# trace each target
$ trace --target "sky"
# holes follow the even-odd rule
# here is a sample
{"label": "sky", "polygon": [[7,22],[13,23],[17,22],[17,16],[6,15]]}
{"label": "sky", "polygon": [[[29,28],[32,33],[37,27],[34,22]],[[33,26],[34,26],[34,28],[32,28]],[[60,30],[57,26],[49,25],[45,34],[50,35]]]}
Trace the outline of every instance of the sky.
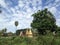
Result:
{"label": "sky", "polygon": [[[30,16],[39,10],[42,10],[46,8],[48,8],[48,10],[52,12],[52,13],[55,17],[56,19],[56,25],[60,26],[60,8],[59,10],[60,6],[60,0],[0,0],[0,8],[1,6],[0,10],[2,10],[2,13],[0,13],[0,30],[4,28],[7,28],[7,32],[16,32],[16,29],[22,29],[27,28],[31,28],[30,24],[32,23],[33,18],[34,17]],[[17,27],[14,25],[15,21],[19,21],[18,22],[19,25]]]}

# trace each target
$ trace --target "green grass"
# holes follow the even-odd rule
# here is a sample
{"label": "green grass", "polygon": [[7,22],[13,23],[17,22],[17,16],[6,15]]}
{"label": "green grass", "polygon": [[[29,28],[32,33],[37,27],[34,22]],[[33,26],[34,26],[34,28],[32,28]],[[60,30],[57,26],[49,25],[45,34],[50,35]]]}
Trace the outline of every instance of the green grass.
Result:
{"label": "green grass", "polygon": [[25,37],[18,37],[20,36],[12,37],[0,37],[0,45],[60,45],[60,36],[55,37],[57,36],[54,37],[53,35],[46,34],[48,35],[42,35],[35,37],[31,38]]}

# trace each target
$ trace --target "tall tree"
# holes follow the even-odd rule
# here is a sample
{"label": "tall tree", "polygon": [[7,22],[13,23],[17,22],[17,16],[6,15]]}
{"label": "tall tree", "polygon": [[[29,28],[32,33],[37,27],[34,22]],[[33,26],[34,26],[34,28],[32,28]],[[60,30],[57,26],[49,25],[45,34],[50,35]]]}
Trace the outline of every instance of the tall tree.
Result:
{"label": "tall tree", "polygon": [[18,22],[19,21],[15,21],[16,30],[17,30]]}
{"label": "tall tree", "polygon": [[2,13],[2,10],[0,10],[0,13]]}
{"label": "tall tree", "polygon": [[47,10],[47,7],[46,9],[39,11],[41,10],[37,11],[37,13],[32,14],[33,18],[33,20],[31,24],[31,27],[37,29],[39,34],[42,33],[40,34],[45,34],[43,33],[47,31],[45,30],[49,30],[54,31],[55,30],[57,26],[56,25],[56,21],[54,16],[51,12]]}
{"label": "tall tree", "polygon": [[15,25],[17,28],[18,24],[18,21],[15,21]]}
{"label": "tall tree", "polygon": [[0,13],[2,13],[1,6],[0,4]]}
{"label": "tall tree", "polygon": [[0,9],[0,14],[2,12]]}

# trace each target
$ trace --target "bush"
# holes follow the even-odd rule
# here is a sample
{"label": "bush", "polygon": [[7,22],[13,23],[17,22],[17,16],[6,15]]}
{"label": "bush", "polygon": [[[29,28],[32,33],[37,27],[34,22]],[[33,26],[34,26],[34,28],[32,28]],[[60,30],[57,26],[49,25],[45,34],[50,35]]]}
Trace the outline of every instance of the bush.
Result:
{"label": "bush", "polygon": [[55,37],[52,35],[39,35],[41,36],[33,37],[34,38],[22,37],[17,36],[15,37],[0,37],[0,45],[60,45],[60,37],[58,36],[59,37]]}

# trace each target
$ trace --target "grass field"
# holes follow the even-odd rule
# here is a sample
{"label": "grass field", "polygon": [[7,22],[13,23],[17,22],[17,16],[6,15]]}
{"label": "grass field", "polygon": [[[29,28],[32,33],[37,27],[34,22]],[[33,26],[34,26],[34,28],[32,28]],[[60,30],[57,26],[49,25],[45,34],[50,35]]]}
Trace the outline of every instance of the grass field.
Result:
{"label": "grass field", "polygon": [[59,36],[47,35],[39,35],[41,36],[32,37],[34,38],[22,37],[17,36],[13,37],[0,37],[0,45],[60,45],[60,37]]}

